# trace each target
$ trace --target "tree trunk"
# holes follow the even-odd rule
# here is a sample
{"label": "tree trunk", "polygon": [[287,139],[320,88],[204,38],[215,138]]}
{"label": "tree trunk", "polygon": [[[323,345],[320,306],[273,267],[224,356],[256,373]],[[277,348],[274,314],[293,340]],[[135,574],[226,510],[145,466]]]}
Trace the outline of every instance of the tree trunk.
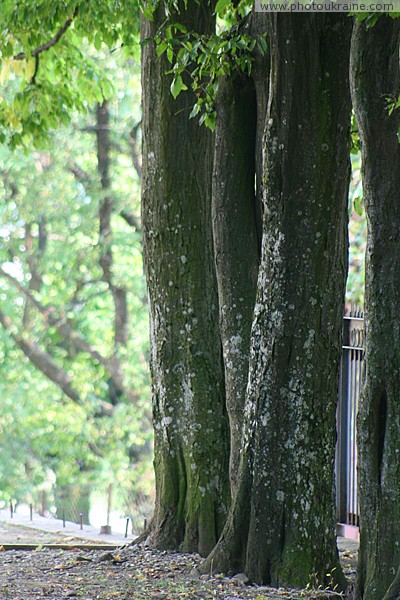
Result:
{"label": "tree trunk", "polygon": [[[165,57],[157,58],[153,41],[142,46],[143,128],[143,161],[142,212],[144,260],[149,294],[151,329],[151,363],[155,436],[156,501],[155,514],[150,527],[149,543],[159,547],[180,548],[206,555],[214,546],[223,527],[230,498],[228,473],[229,451],[229,430],[225,406],[224,380],[221,343],[218,321],[218,302],[212,242],[211,205],[213,138],[212,133],[188,118],[196,97],[190,92],[181,93],[175,102],[170,92],[171,77],[165,74],[169,67]],[[190,2],[176,20],[201,33],[211,32],[213,25],[208,2]],[[142,39],[152,38],[166,16],[162,2],[151,23],[142,19]]]}
{"label": "tree trunk", "polygon": [[236,488],[241,434],[243,426],[243,411],[248,372],[251,324],[254,308],[259,259],[256,217],[255,176],[255,152],[256,118],[255,90],[251,79],[243,76],[234,76],[220,81],[217,102],[217,118],[216,122],[212,209],[215,258],[218,286],[221,334],[223,346],[225,373],[226,401],[230,424],[230,479],[232,491]]}
{"label": "tree trunk", "polygon": [[[254,61],[252,65],[251,75],[254,83],[256,100],[256,128],[255,151],[256,185],[256,217],[259,247],[261,253],[262,227],[262,202],[264,181],[263,172],[263,148],[269,88],[270,60],[269,52],[263,54],[256,45],[254,52]],[[256,13],[253,11],[249,20],[248,25],[250,35],[257,38],[265,34],[268,28],[268,15],[265,13]]]}
{"label": "tree trunk", "polygon": [[399,326],[400,304],[399,286],[400,282],[400,151],[398,137],[400,114],[398,108],[390,116],[387,107],[389,97],[398,98],[400,92],[399,53],[400,22],[381,15],[376,25],[368,30],[363,22],[356,25],[352,45],[352,94],[362,150],[364,198],[368,225],[368,238],[366,258],[366,291],[365,296],[366,352],[364,388],[360,401],[358,423],[358,460],[360,507],[360,545],[357,593],[360,598],[375,600],[398,598],[400,594],[400,477],[398,452],[400,447],[399,412],[400,365],[400,337]]}
{"label": "tree trunk", "polygon": [[348,60],[352,22],[346,15],[290,15],[280,13],[270,17],[271,79],[266,139],[264,174],[266,180],[262,253],[251,345],[249,384],[246,397],[244,438],[238,491],[233,500],[226,527],[218,544],[205,563],[205,569],[246,572],[251,581],[262,584],[304,586],[309,583],[344,587],[345,581],[340,568],[335,541],[334,465],[335,443],[335,423],[342,316],[347,266],[347,198],[350,169],[349,162],[350,98],[348,80]]}
{"label": "tree trunk", "polygon": [[[230,424],[230,471],[231,493],[236,489],[239,463],[241,436],[243,425],[243,411],[248,375],[251,325],[253,316],[260,256],[262,225],[261,195],[262,189],[262,140],[264,129],[268,89],[269,55],[264,56],[256,46],[251,78],[236,74],[228,78],[221,78],[216,102],[217,112],[213,177],[213,195],[212,204],[214,245],[220,310],[220,325],[224,354],[226,401]],[[246,23],[243,32],[256,38],[265,32],[267,24],[266,16],[253,13]]]}
{"label": "tree trunk", "polygon": [[[112,229],[113,201],[111,194],[110,163],[110,127],[109,106],[107,100],[97,105],[96,116],[96,129],[98,170],[101,186],[104,196],[99,208],[99,238],[100,254],[99,261],[103,274],[103,280],[107,283],[112,294],[114,305],[114,361],[116,369],[122,372],[118,359],[118,350],[120,346],[126,347],[128,336],[128,316],[127,289],[114,285],[113,270],[113,259],[112,246],[113,238]],[[114,381],[115,386],[122,393],[124,389],[119,389],[118,382]]]}

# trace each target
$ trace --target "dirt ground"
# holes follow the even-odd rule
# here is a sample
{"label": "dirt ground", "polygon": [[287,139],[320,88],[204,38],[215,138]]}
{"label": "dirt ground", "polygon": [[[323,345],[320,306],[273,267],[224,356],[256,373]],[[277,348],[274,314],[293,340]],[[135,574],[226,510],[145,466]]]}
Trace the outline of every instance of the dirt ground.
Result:
{"label": "dirt ground", "polygon": [[[141,546],[128,546],[115,550],[76,549],[64,550],[48,549],[40,547],[33,551],[11,550],[0,550],[0,600],[37,600],[42,599],[65,600],[77,598],[88,600],[142,600],[146,599],[161,600],[194,599],[215,600],[266,600],[303,600],[307,598],[337,598],[337,595],[321,591],[288,590],[246,586],[238,579],[231,579],[220,576],[199,576],[195,570],[201,559],[196,555],[154,551]],[[55,535],[2,524],[0,528],[0,540],[2,544],[13,543],[46,543],[65,542],[65,537],[61,539]],[[342,555],[342,561],[348,576],[354,577],[355,557],[345,551]]]}

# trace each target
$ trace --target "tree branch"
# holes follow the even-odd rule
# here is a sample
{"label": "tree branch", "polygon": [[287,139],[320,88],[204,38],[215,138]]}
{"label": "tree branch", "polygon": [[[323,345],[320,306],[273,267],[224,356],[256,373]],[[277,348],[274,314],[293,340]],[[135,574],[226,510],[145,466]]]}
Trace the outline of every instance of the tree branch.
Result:
{"label": "tree branch", "polygon": [[[0,323],[31,363],[62,390],[66,396],[78,404],[82,405],[82,400],[78,392],[74,386],[72,378],[60,367],[55,362],[50,355],[41,348],[38,344],[23,337],[18,333],[10,318],[0,310]],[[112,404],[101,399],[98,399],[99,406],[94,413],[94,417],[109,417],[113,415],[115,409]]]}
{"label": "tree branch", "polygon": [[127,144],[128,148],[127,150],[121,145],[119,141],[113,140],[112,139],[111,144],[118,152],[127,156],[131,159],[139,180],[141,182],[141,174],[142,170],[141,159],[141,154],[140,147],[138,141],[138,133],[140,129],[141,125],[141,120],[135,125],[134,125],[128,135],[127,139],[119,137]]}
{"label": "tree branch", "polygon": [[72,380],[68,374],[55,363],[48,353],[43,350],[35,343],[27,340],[20,336],[15,330],[10,318],[0,310],[0,322],[4,328],[9,334],[28,359],[49,379],[53,382],[73,401],[79,403],[80,401],[80,396],[72,384]]}
{"label": "tree branch", "polygon": [[[85,171],[75,162],[69,164],[68,169],[74,176],[79,182],[83,182],[92,183],[90,175]],[[137,217],[127,210],[124,209],[119,212],[119,216],[129,225],[133,228],[140,233],[141,229],[140,223]],[[121,153],[123,153],[121,148]]]}
{"label": "tree branch", "polygon": [[[71,25],[74,19],[78,13],[78,7],[76,7],[72,18],[69,18],[64,24],[58,31],[53,38],[52,38],[47,42],[41,45],[29,53],[33,57],[38,57],[42,53],[48,50],[52,47],[55,46]],[[13,60],[23,60],[27,58],[28,54],[24,52],[20,52],[19,54],[13,56]]]}
{"label": "tree branch", "polygon": [[133,228],[140,233],[141,231],[141,227],[139,221],[136,217],[136,216],[129,212],[125,210],[121,210],[119,214],[126,222],[129,225]]}
{"label": "tree branch", "polygon": [[141,121],[139,121],[131,130],[129,135],[128,140],[131,150],[131,156],[133,164],[138,176],[140,182],[141,176],[142,167],[140,158],[141,154],[140,149],[138,149],[138,140],[137,142],[138,133],[141,127]]}
{"label": "tree branch", "polygon": [[68,169],[74,176],[77,180],[81,182],[84,181],[89,181],[90,183],[90,178],[89,174],[85,171],[75,162],[68,164]]}
{"label": "tree branch", "polygon": [[54,326],[63,337],[74,344],[77,349],[88,354],[105,368],[110,377],[112,378],[118,390],[132,400],[137,400],[136,395],[125,387],[124,380],[118,362],[116,362],[114,357],[110,359],[103,356],[79,333],[73,330],[65,317],[60,317],[56,316],[54,306],[44,306],[22,285],[13,276],[8,273],[0,266],[0,275],[7,279],[44,317],[49,325]]}

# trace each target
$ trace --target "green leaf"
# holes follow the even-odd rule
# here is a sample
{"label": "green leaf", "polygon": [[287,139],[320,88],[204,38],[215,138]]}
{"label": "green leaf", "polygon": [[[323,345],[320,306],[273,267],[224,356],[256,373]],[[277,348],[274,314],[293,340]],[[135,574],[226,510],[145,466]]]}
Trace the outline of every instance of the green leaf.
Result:
{"label": "green leaf", "polygon": [[212,113],[207,114],[205,121],[205,125],[212,131],[216,130],[215,129],[216,121],[216,113],[214,112],[210,112]]}
{"label": "green leaf", "polygon": [[100,33],[98,32],[96,32],[94,39],[94,48],[95,46],[96,50],[100,50],[102,45],[102,37]]}
{"label": "green leaf", "polygon": [[178,31],[182,33],[186,33],[187,32],[187,28],[183,25],[179,23],[174,23],[172,24],[171,25],[171,29],[173,28]]}
{"label": "green leaf", "polygon": [[218,0],[218,1],[215,8],[215,12],[219,14],[221,14],[226,8],[230,3],[230,0]]}
{"label": "green leaf", "polygon": [[146,6],[143,4],[141,4],[141,9],[144,17],[149,20],[152,21],[153,21],[153,13],[150,7]]}
{"label": "green leaf", "polygon": [[355,211],[358,216],[362,216],[363,211],[362,206],[362,199],[358,196],[355,198],[354,199],[353,203],[354,209]]}
{"label": "green leaf", "polygon": [[162,55],[164,53],[168,46],[167,42],[164,40],[163,39],[156,47],[156,53],[158,57]]}
{"label": "green leaf", "polygon": [[262,54],[264,55],[266,54],[268,49],[266,39],[265,41],[265,37],[260,37],[258,41],[258,45]]}
{"label": "green leaf", "polygon": [[175,100],[179,94],[182,90],[188,90],[187,86],[183,83],[182,77],[178,74],[172,81],[170,89]]}
{"label": "green leaf", "polygon": [[104,80],[103,80],[101,85],[102,89],[102,93],[104,97],[105,100],[110,100],[113,96],[115,92],[114,87],[111,81],[110,81],[106,79]]}
{"label": "green leaf", "polygon": [[200,106],[197,102],[193,107],[191,112],[189,116],[189,119],[191,119],[197,116],[200,111]]}

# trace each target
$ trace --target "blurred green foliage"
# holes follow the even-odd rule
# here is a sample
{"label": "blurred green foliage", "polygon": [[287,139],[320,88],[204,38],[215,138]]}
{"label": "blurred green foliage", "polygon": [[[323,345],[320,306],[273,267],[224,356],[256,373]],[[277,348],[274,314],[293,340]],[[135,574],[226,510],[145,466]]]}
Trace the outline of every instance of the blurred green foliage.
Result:
{"label": "blurred green foliage", "polygon": [[[148,316],[145,283],[142,266],[140,231],[140,69],[136,56],[127,57],[121,49],[111,53],[103,48],[95,53],[96,69],[112,82],[112,93],[109,97],[110,188],[105,191],[101,186],[97,161],[95,106],[80,116],[76,111],[69,114],[71,123],[48,132],[45,147],[18,149],[0,145],[0,265],[11,278],[0,276],[0,310],[12,324],[11,332],[37,345],[69,376],[79,396],[79,402],[71,400],[31,362],[4,328],[0,330],[0,497],[37,502],[42,490],[47,490],[50,498],[55,489],[71,484],[91,487],[92,491],[105,496],[108,484],[112,482],[119,505],[129,511],[128,503],[136,491],[147,497],[152,494],[152,436],[148,362]],[[99,211],[106,193],[112,198],[111,236],[108,241],[112,254],[112,284],[127,291],[128,333],[126,346],[114,346],[115,308],[110,288],[104,278],[98,261],[102,251],[99,235]],[[116,358],[123,372],[124,384],[132,397],[114,389],[106,369],[90,355],[78,349],[72,339],[64,338],[47,317],[48,311],[65,322],[103,356]],[[38,310],[19,289],[16,282],[46,310]],[[101,413],[102,402],[110,409],[111,415]],[[128,215],[130,223],[120,215]]]}
{"label": "blurred green foliage", "polygon": [[0,20],[0,143],[6,142],[12,147],[34,143],[38,146],[45,146],[47,134],[52,128],[68,123],[73,110],[87,111],[93,102],[112,97],[112,84],[93,58],[92,48],[99,52],[106,47],[109,52],[116,49],[128,56],[138,55],[139,5],[138,0],[118,0],[114,2],[102,0],[1,0]]}
{"label": "blurred green foliage", "polygon": [[365,265],[365,256],[367,232],[367,226],[363,202],[363,198],[361,176],[361,157],[359,151],[351,155],[352,161],[352,178],[350,187],[349,202],[349,270],[347,284],[346,301],[348,309],[352,303],[362,308],[364,301]]}

